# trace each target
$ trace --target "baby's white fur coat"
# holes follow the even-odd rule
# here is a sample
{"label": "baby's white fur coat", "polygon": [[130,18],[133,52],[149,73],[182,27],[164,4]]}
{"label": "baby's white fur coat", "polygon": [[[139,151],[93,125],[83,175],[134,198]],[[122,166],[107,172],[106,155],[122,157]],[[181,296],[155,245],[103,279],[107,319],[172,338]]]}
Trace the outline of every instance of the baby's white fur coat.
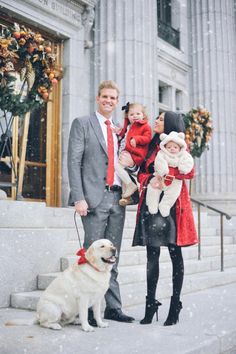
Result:
{"label": "baby's white fur coat", "polygon": [[[181,174],[188,174],[192,169],[194,165],[193,159],[191,155],[186,150],[187,146],[184,140],[185,136],[184,133],[171,132],[169,135],[165,134],[161,134],[160,137],[161,141],[160,146],[160,150],[157,154],[154,163],[155,174],[163,177],[169,174],[169,167],[176,167]],[[171,207],[173,206],[180,194],[182,186],[182,180],[174,179],[170,185],[166,186],[162,190],[154,188],[149,184],[147,188],[146,203],[148,207],[149,212],[153,214],[157,213],[159,209],[162,216],[165,217],[169,215]],[[164,147],[170,141],[177,143],[181,147],[180,151],[176,154],[172,154]],[[164,194],[160,203],[159,202],[160,196],[163,190]]]}

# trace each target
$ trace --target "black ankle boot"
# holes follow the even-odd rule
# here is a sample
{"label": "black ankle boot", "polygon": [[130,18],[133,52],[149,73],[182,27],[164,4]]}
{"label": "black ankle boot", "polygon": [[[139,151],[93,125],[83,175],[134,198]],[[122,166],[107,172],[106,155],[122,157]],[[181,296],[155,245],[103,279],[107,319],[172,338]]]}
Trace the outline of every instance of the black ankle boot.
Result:
{"label": "black ankle boot", "polygon": [[178,300],[180,299],[177,297],[173,297],[172,295],[171,299],[169,311],[168,316],[165,322],[164,321],[164,326],[168,326],[176,324],[179,320],[179,314],[182,308],[182,302]]}
{"label": "black ankle boot", "polygon": [[140,322],[140,324],[150,324],[152,321],[154,315],[156,312],[156,319],[158,322],[158,307],[163,304],[160,303],[160,302],[154,299],[149,299],[147,296],[146,299],[145,316]]}

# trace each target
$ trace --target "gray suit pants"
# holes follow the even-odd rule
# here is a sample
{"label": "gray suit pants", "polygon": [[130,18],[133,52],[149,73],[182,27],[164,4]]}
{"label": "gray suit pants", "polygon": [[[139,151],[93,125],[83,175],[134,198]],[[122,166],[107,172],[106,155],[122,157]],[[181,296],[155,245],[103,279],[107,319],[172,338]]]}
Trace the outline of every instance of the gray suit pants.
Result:
{"label": "gray suit pants", "polygon": [[[125,208],[120,206],[118,203],[121,197],[121,192],[114,192],[105,190],[102,202],[95,208],[90,211],[87,216],[82,217],[82,221],[85,233],[84,242],[84,246],[86,249],[96,240],[103,238],[109,239],[117,249],[119,256],[121,245],[123,231],[125,218]],[[118,273],[118,265],[119,257],[118,257],[115,265],[113,266],[111,274],[110,286],[105,296],[106,302],[106,307],[109,309],[120,309],[122,305],[119,286],[117,279]]]}

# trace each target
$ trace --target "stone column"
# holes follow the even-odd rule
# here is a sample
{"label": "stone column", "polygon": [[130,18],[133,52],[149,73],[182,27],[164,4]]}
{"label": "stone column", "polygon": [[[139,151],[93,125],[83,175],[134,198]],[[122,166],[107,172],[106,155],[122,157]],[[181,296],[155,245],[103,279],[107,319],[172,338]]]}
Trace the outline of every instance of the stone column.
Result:
{"label": "stone column", "polygon": [[214,128],[213,137],[210,143],[210,150],[203,153],[202,157],[196,160],[196,176],[194,184],[195,193],[203,199],[217,201],[231,204],[236,202],[236,126],[235,122],[236,110],[236,102],[235,98],[236,92],[236,42],[234,0],[207,0],[209,1],[189,0],[189,12],[190,34],[189,40],[191,45],[190,56],[192,61],[191,94],[191,102],[193,106],[204,105],[212,114]]}
{"label": "stone column", "polygon": [[[121,90],[120,105],[121,106],[128,101],[132,102],[137,101],[146,105],[151,118],[157,111],[158,94],[157,61],[157,12],[155,0],[99,0],[96,8],[95,23],[94,71],[94,86],[93,98],[97,93],[97,87],[102,80],[112,79],[117,82]],[[122,119],[123,113],[121,115],[119,107],[117,111]]]}

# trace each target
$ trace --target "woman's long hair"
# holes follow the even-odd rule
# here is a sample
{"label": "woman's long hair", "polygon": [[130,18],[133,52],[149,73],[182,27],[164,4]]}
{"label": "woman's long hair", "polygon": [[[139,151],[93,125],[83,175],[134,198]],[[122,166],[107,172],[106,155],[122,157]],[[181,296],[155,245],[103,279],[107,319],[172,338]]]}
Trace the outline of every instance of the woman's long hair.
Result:
{"label": "woman's long hair", "polygon": [[[168,134],[172,131],[181,132],[185,132],[185,127],[184,122],[182,116],[176,113],[171,111],[166,111],[164,117],[164,134]],[[147,155],[145,159],[145,161],[150,157],[152,153],[156,148],[156,146],[160,144],[160,138],[158,133],[156,133],[153,137],[149,145],[149,147]]]}

